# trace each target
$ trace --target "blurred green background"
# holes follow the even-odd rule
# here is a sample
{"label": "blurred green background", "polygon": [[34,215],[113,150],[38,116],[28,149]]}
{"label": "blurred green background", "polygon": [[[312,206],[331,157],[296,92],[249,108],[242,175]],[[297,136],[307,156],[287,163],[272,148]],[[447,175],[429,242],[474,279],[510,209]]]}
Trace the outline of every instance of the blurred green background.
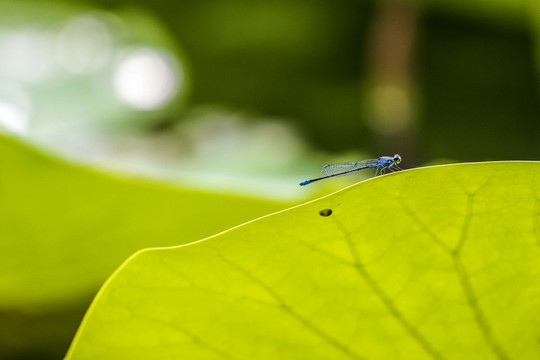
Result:
{"label": "blurred green background", "polygon": [[[540,4],[537,0],[311,1],[207,0],[170,2],[158,0],[34,1],[1,1],[0,6],[0,134],[0,167],[17,179],[29,179],[35,166],[36,185],[53,178],[58,186],[47,188],[50,198],[72,199],[57,213],[81,210],[104,189],[116,207],[135,212],[130,200],[141,190],[117,194],[126,185],[96,185],[93,176],[82,175],[68,163],[127,178],[135,176],[164,187],[159,196],[146,194],[148,207],[167,195],[170,187],[188,191],[196,205],[203,193],[227,204],[224,218],[211,211],[211,227],[192,219],[193,231],[166,239],[167,230],[158,237],[134,242],[120,237],[106,263],[96,271],[88,264],[84,286],[54,297],[37,292],[22,302],[31,277],[13,282],[16,267],[3,269],[0,291],[0,359],[55,359],[62,358],[92,296],[107,276],[133,252],[146,246],[166,246],[193,241],[248,220],[350,184],[369,174],[337,179],[330,183],[300,189],[297,182],[317,175],[319,168],[327,162],[348,161],[400,153],[404,169],[431,163],[495,160],[536,160],[540,155]],[[17,265],[23,279],[34,257],[65,250],[65,245],[74,235],[46,230],[42,240],[31,234],[14,231],[18,217],[2,202],[4,219],[0,233],[4,256],[21,260]],[[70,184],[75,175],[93,191],[87,197],[61,192],[61,179]],[[80,276],[67,262],[59,262],[55,271]],[[99,217],[88,216],[88,226],[100,238]],[[27,187],[16,188],[21,201],[32,201]],[[59,216],[57,227],[74,226],[72,218]],[[36,156],[28,146],[53,157],[33,162]],[[59,242],[39,249],[34,244],[52,239]],[[18,296],[1,292],[19,287]],[[39,223],[39,217],[27,221],[28,226]],[[0,194],[14,189],[0,186]],[[41,285],[57,281],[48,277]],[[182,212],[182,203],[171,211]],[[27,259],[21,249],[33,253]]]}

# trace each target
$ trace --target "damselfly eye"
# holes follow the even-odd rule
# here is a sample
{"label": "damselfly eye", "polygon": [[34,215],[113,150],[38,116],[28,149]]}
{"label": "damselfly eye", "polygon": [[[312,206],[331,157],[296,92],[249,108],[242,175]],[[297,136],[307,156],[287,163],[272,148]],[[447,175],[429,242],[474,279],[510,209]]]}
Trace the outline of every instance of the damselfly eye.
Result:
{"label": "damselfly eye", "polygon": [[396,154],[395,154],[393,158],[394,162],[394,163],[399,164],[401,161],[401,159],[400,155]]}

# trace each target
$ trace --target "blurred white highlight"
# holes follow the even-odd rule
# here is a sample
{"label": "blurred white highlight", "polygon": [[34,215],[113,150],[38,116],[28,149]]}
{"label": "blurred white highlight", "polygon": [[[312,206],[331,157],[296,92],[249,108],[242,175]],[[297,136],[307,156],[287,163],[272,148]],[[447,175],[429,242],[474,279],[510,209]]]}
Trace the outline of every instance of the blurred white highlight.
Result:
{"label": "blurred white highlight", "polygon": [[55,69],[54,59],[50,50],[53,46],[54,42],[54,38],[51,33],[37,29],[25,29],[17,31],[4,31],[0,32],[0,76],[4,76],[8,78],[17,79],[31,83],[39,82],[51,77]]}
{"label": "blurred white highlight", "polygon": [[105,22],[97,17],[90,15],[85,15],[73,19],[67,22],[60,32],[57,39],[56,54],[56,58],[59,64],[69,71],[76,74],[95,71],[105,66],[110,58],[113,48],[113,37]]}
{"label": "blurred white highlight", "polygon": [[27,133],[29,129],[30,115],[32,104],[30,96],[26,90],[17,84],[8,84],[4,83],[0,85],[0,126],[8,130],[22,135]]}
{"label": "blurred white highlight", "polygon": [[118,98],[125,103],[134,108],[140,110],[152,110],[157,109],[163,106],[175,95],[180,84],[183,80],[183,73],[181,69],[173,58],[160,49],[150,48],[138,48],[126,54],[120,61],[114,70],[113,81],[114,90]]}
{"label": "blurred white highlight", "polygon": [[12,103],[7,102],[0,100],[0,125],[8,130],[19,134],[23,134],[27,132],[28,124],[28,116],[23,109],[19,107]]}

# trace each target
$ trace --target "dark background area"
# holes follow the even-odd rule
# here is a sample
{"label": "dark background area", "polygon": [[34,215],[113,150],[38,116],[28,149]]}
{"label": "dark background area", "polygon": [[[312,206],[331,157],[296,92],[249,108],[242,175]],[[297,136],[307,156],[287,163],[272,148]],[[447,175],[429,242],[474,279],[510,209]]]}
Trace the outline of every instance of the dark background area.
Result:
{"label": "dark background area", "polygon": [[[341,151],[353,148],[367,149],[373,154],[393,147],[369,129],[362,106],[363,89],[372,69],[369,64],[373,51],[372,29],[377,25],[379,4],[371,1],[274,1],[270,2],[233,0],[225,2],[205,0],[193,2],[138,1],[137,5],[147,7],[166,24],[188,55],[194,80],[190,104],[218,103],[292,119],[314,147],[330,151]],[[407,25],[417,28],[412,60],[410,65],[420,102],[416,125],[417,135],[409,144],[418,164],[440,158],[470,161],[520,159],[538,159],[540,149],[538,145],[540,113],[533,37],[526,14],[508,14],[508,19],[491,15],[491,9],[478,6],[475,16],[439,7],[420,8],[412,2],[396,2],[396,6],[405,6],[417,14],[417,19]],[[133,2],[118,1],[94,1],[96,5],[112,10]]]}

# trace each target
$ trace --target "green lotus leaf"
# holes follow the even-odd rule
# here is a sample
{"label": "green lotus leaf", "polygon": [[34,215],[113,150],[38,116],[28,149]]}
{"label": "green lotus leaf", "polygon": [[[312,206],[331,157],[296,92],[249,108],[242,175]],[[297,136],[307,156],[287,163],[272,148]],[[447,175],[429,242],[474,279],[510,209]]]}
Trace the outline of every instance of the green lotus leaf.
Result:
{"label": "green lotus leaf", "polygon": [[108,280],[91,306],[67,355],[67,359],[466,359],[540,359],[540,162],[498,162],[440,166],[403,171],[371,179],[311,202],[261,218],[192,244],[169,248],[148,249],[136,253]]}

